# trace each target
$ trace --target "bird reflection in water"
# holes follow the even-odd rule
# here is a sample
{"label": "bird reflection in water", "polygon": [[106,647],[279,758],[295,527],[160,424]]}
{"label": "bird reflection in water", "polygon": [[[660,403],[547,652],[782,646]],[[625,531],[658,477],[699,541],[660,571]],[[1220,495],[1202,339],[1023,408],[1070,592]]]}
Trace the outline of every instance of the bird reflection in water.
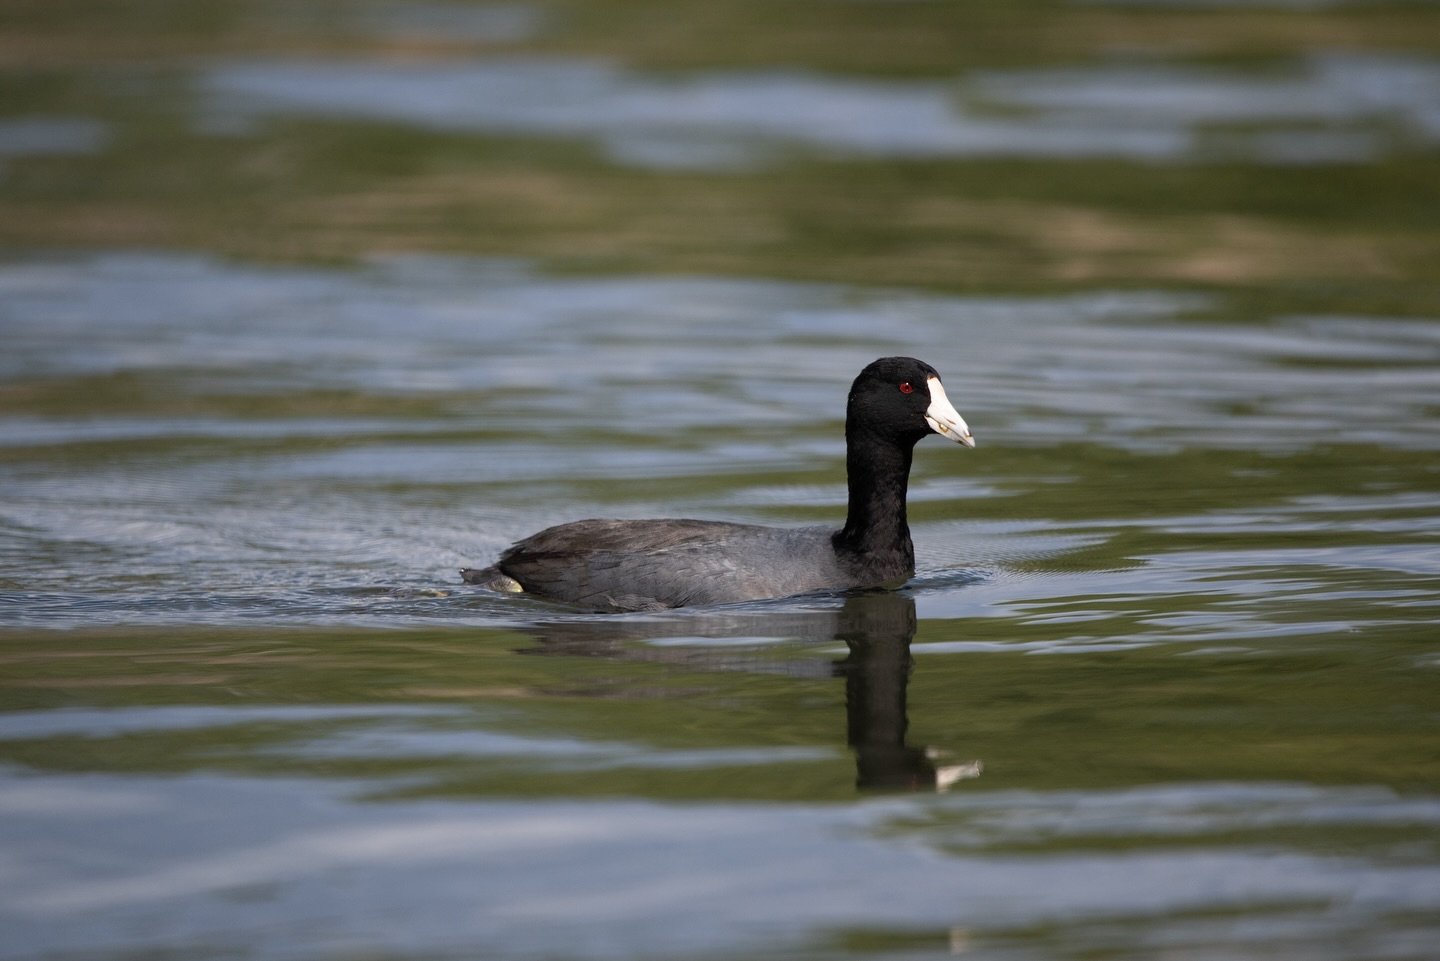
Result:
{"label": "bird reflection in water", "polygon": [[908,725],[907,699],[908,681],[914,663],[910,648],[917,622],[914,600],[907,595],[885,592],[870,592],[849,598],[840,613],[835,639],[845,641],[850,654],[835,664],[835,672],[845,679],[848,742],[857,759],[857,786],[862,789],[899,790],[947,789],[959,780],[980,775],[980,761],[959,764],[938,764],[938,755],[930,749],[909,746],[906,740]]}
{"label": "bird reflection in water", "polygon": [[[690,669],[773,673],[781,671],[792,676],[836,676],[844,679],[847,741],[856,758],[858,789],[888,791],[947,790],[958,781],[979,776],[982,762],[948,763],[934,750],[908,745],[907,687],[914,664],[909,647],[918,627],[914,598],[900,592],[866,591],[835,598],[817,597],[813,606],[762,604],[750,608],[683,611],[634,619],[609,616],[586,616],[534,624],[527,630],[540,644],[520,651],[527,654],[601,657],[679,663]],[[848,654],[838,661],[810,659],[798,661],[747,656],[735,647],[637,645],[629,642],[679,637],[707,639],[755,638],[758,643],[781,639],[824,643],[836,640],[845,643]]]}

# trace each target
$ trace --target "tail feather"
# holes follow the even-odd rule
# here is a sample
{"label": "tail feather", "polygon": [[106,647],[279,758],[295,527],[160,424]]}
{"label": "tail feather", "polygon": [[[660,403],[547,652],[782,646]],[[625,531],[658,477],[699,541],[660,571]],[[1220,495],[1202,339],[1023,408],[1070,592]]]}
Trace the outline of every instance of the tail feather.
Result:
{"label": "tail feather", "polygon": [[488,567],[479,569],[469,568],[462,568],[459,572],[462,578],[466,583],[482,587],[494,591],[510,593],[520,592],[524,590],[523,586],[513,578],[505,574],[497,567],[492,565]]}

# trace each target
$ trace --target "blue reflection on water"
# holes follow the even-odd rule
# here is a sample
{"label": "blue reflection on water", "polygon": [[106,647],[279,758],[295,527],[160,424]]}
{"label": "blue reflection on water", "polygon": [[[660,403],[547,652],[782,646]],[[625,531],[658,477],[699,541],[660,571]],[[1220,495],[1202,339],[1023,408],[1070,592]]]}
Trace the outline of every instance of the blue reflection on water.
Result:
{"label": "blue reflection on water", "polygon": [[948,80],[878,81],[794,72],[713,72],[660,78],[598,60],[512,57],[449,63],[401,64],[363,60],[322,63],[311,60],[236,61],[208,67],[198,80],[208,99],[203,124],[241,129],[252,120],[269,116],[329,117],[394,122],[447,131],[593,139],[615,160],[644,167],[722,169],[770,162],[795,149],[849,156],[921,157],[1024,156],[1055,158],[1114,157],[1156,162],[1215,160],[1279,163],[1369,160],[1413,142],[1430,146],[1440,140],[1440,66],[1424,59],[1329,55],[1310,58],[1275,76],[1218,69],[1108,63],[1066,70],[994,71]]}

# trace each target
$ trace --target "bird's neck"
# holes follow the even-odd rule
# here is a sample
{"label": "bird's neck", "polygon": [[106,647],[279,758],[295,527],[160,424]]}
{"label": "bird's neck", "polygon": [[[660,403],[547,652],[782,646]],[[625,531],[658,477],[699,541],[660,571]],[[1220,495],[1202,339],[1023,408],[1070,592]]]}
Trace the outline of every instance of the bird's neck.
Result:
{"label": "bird's neck", "polygon": [[906,506],[908,479],[912,461],[913,445],[874,436],[856,436],[847,429],[847,471],[849,498],[846,525],[835,536],[837,547],[878,557],[894,553],[906,567],[913,568],[913,548],[907,521]]}

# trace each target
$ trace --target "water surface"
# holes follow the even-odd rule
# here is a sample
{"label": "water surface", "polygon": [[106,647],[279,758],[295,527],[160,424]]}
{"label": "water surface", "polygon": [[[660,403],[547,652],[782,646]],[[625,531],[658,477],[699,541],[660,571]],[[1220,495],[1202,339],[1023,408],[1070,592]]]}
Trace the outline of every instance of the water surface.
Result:
{"label": "water surface", "polygon": [[[972,4],[706,0],[464,3],[73,1],[7,8],[0,40],[0,953],[2,961],[920,958],[1432,961],[1440,935],[1440,634],[1440,351],[1437,9],[1431,5],[1227,0]],[[850,378],[874,357],[901,353],[934,363],[980,445],[921,444],[910,490],[919,571],[903,590],[605,617],[465,587],[456,574],[544,525],[586,516],[687,516],[776,524],[839,523],[845,503],[842,408]]]}
{"label": "water surface", "polygon": [[[13,260],[0,269],[0,326],[4,327],[3,690],[6,958],[137,955],[505,957],[845,956],[966,951],[997,957],[1125,956],[1175,948],[1203,957],[1426,957],[1437,932],[1435,641],[1440,519],[1432,413],[1440,404],[1440,325],[1398,316],[1251,314],[1215,293],[1098,290],[1028,297],[962,297],[891,288],[657,276],[556,277],[523,262],[394,256],[349,269],[258,266],[193,255],[109,253]],[[980,440],[973,453],[936,442],[919,448],[911,501],[920,572],[901,593],[816,597],[647,616],[594,617],[460,586],[454,570],[547,523],[582,516],[688,515],[776,523],[837,522],[844,508],[842,416],[847,380],[869,358],[896,351],[933,362]]]}
{"label": "water surface", "polygon": [[987,71],[943,81],[862,80],[788,71],[649,76],[598,60],[502,57],[418,64],[359,60],[331,62],[269,60],[218,64],[203,72],[198,82],[207,121],[243,129],[262,117],[339,117],[394,122],[447,131],[597,140],[613,160],[645,167],[709,169],[751,165],[801,149],[848,158],[1001,156],[1064,159],[1098,157],[1156,162],[1311,163],[1372,160],[1401,148],[1432,147],[1440,138],[1440,64],[1421,58],[1329,55],[1261,72],[1118,61],[1060,70]]}

